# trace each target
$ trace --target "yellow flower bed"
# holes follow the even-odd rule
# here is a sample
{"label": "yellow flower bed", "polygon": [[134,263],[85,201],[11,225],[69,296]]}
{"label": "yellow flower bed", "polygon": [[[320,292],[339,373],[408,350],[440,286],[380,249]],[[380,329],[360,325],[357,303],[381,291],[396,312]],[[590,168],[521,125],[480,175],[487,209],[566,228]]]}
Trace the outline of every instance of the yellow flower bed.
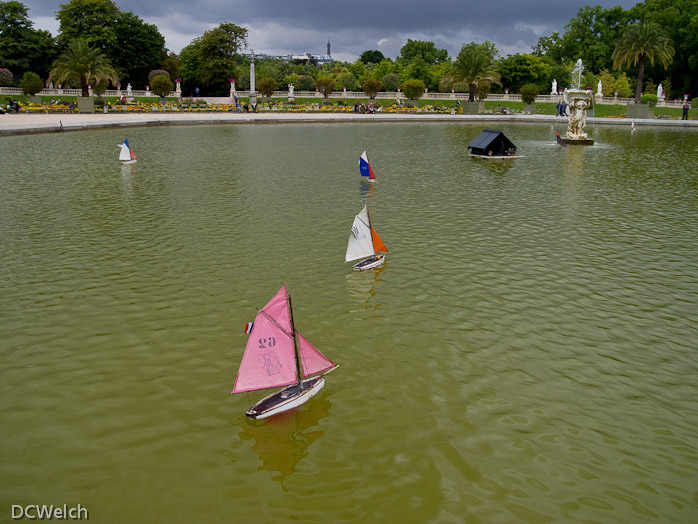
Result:
{"label": "yellow flower bed", "polygon": [[[235,104],[207,104],[204,108],[197,105],[181,106],[177,103],[169,102],[163,104],[155,103],[131,102],[121,104],[117,103],[107,103],[102,107],[95,107],[95,113],[103,113],[105,107],[107,113],[141,113],[164,112],[238,112]],[[282,102],[271,102],[258,105],[257,112],[324,113],[354,113],[354,107],[350,105],[290,104]],[[376,110],[382,107],[381,111],[375,112],[412,114],[421,113],[433,113],[450,114],[454,108],[450,106],[436,106],[428,105],[417,108],[413,107],[399,106],[394,104],[389,106],[377,106]],[[47,113],[56,112],[77,112],[77,104],[73,104],[72,110],[67,104],[36,104],[28,103],[23,105],[21,110],[27,112],[43,112]],[[462,108],[455,106],[455,113],[462,113]],[[252,108],[248,104],[248,111],[242,112],[252,112]]]}

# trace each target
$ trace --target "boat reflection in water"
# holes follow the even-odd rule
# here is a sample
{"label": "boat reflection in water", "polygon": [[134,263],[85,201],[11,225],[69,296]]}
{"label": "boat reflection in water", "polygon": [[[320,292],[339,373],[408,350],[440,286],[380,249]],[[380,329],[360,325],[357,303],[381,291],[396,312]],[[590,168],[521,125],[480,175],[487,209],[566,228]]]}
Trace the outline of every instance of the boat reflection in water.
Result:
{"label": "boat reflection in water", "polygon": [[[376,284],[383,282],[382,275],[386,268],[385,265],[374,269],[372,272],[352,272],[346,275],[348,292],[352,300],[356,303],[357,308],[352,311],[372,311],[377,312],[382,305],[377,299]],[[373,315],[377,318],[383,315]]]}
{"label": "boat reflection in water", "polygon": [[271,478],[281,484],[283,490],[288,491],[283,483],[288,476],[295,472],[297,466],[301,459],[307,456],[309,446],[320,438],[324,432],[318,429],[311,430],[322,419],[328,416],[331,405],[329,398],[331,394],[327,392],[322,391],[302,407],[292,411],[281,413],[262,421],[247,418],[241,423],[242,430],[239,435],[242,440],[254,440],[253,449],[261,458],[262,464],[259,469],[269,471],[275,471],[280,474]]}
{"label": "boat reflection in water", "polygon": [[367,205],[373,202],[373,199],[376,193],[376,187],[375,183],[371,183],[362,178],[360,185],[360,195],[362,204]]}

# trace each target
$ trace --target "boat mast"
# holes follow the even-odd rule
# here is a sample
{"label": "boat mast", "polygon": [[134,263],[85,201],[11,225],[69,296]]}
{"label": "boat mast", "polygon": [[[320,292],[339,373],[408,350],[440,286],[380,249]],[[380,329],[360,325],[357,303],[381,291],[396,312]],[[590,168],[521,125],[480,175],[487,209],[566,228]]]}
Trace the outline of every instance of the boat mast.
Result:
{"label": "boat mast", "polygon": [[371,247],[373,252],[372,256],[376,257],[376,252],[375,245],[373,239],[373,229],[371,225],[370,213],[368,209],[368,207],[366,207],[367,214],[368,220],[369,231],[371,238]]}
{"label": "boat mast", "polygon": [[298,351],[297,333],[295,327],[292,308],[291,299],[290,295],[287,292],[287,300],[289,308],[291,326],[293,331],[294,355],[295,356],[296,370],[298,380],[298,384],[301,384],[302,379],[302,375],[300,359],[299,350]]}

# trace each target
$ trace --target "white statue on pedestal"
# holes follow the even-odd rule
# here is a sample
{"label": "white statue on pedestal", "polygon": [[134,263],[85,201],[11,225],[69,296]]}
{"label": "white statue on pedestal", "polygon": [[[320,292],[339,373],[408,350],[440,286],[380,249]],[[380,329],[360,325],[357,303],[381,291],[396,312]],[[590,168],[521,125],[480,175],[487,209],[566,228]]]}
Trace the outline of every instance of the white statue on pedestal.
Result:
{"label": "white statue on pedestal", "polygon": [[597,96],[601,96],[603,95],[602,90],[602,83],[600,79],[598,82],[597,88],[597,92],[596,94]]}
{"label": "white statue on pedestal", "polygon": [[293,97],[293,94],[294,88],[293,84],[288,84],[288,86],[289,98]]}
{"label": "white statue on pedestal", "polygon": [[127,96],[129,96],[129,97],[133,96],[132,87],[130,83],[128,83],[127,86]]}
{"label": "white statue on pedestal", "polygon": [[583,130],[585,126],[586,116],[586,111],[589,105],[587,100],[577,98],[572,100],[572,104],[570,107],[571,112],[568,121],[568,130],[566,134],[566,138],[579,139],[586,139],[587,135]]}
{"label": "white statue on pedestal", "polygon": [[663,87],[661,83],[660,83],[657,89],[657,97],[661,99],[664,95],[663,94]]}
{"label": "white statue on pedestal", "polygon": [[558,85],[556,79],[554,79],[552,83],[551,94],[554,95],[558,94]]}

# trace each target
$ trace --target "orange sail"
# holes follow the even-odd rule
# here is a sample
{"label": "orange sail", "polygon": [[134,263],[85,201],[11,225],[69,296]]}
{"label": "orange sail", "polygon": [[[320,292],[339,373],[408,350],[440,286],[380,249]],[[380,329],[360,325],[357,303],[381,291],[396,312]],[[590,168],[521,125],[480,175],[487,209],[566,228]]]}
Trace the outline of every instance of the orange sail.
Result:
{"label": "orange sail", "polygon": [[375,253],[384,252],[388,252],[387,248],[377,233],[375,229],[371,225],[371,233],[374,250]]}

